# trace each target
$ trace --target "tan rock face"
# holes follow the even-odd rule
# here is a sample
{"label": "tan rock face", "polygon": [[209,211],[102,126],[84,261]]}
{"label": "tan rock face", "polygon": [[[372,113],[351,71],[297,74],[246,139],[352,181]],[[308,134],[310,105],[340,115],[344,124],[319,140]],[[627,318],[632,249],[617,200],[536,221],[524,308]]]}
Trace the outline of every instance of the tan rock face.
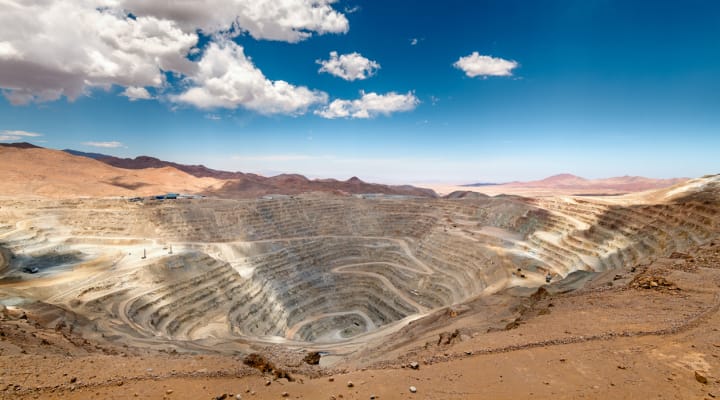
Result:
{"label": "tan rock face", "polygon": [[[531,391],[540,398],[553,398],[561,390],[586,397],[638,397],[670,391],[685,399],[700,388],[714,392],[717,351],[720,213],[717,179],[712,177],[687,187],[636,197],[469,198],[455,199],[359,198],[316,195],[250,200],[205,199],[133,202],[117,199],[0,199],[0,244],[9,255],[0,280],[0,335],[0,361],[6,365],[2,379],[16,395],[34,396],[56,390],[66,398],[113,397],[121,391],[157,399],[173,389],[172,397],[205,398],[243,390],[247,397],[281,398],[284,391],[294,398],[320,398],[349,393],[348,380],[356,397],[393,398],[413,385],[422,396],[441,398],[459,392],[520,399]],[[323,375],[324,363],[341,366],[332,372],[337,379],[307,380],[301,373]],[[245,372],[244,356],[259,353],[251,372]],[[253,373],[251,384],[238,384],[238,374]],[[302,361],[311,351],[320,358],[318,366]],[[343,368],[358,368],[349,376],[341,375]],[[40,269],[36,274],[23,271],[30,266]],[[368,365],[395,369],[360,369]],[[199,378],[213,381],[198,386]]]}
{"label": "tan rock face", "polygon": [[[244,347],[238,341],[358,348],[369,342],[381,343],[383,338],[415,319],[439,314],[453,320],[462,320],[468,308],[459,305],[479,295],[490,295],[513,287],[533,289],[545,285],[547,275],[556,277],[553,287],[573,290],[586,282],[577,275],[620,269],[652,256],[673,255],[678,263],[692,263],[691,259],[677,256],[685,247],[711,239],[717,234],[718,204],[695,201],[691,192],[688,200],[631,203],[625,198],[496,198],[454,199],[354,198],[317,195],[251,200],[206,199],[132,202],[114,199],[5,201],[0,204],[4,213],[0,233],[5,247],[16,257],[4,273],[17,294],[63,307],[92,322],[85,328],[127,343],[203,347],[230,352]],[[640,274],[632,283],[635,287],[675,289],[676,285],[661,275]],[[443,345],[454,344],[465,333],[455,329],[453,338],[440,339]],[[523,321],[515,318],[495,326],[517,328]],[[39,273],[23,272],[36,267]]]}

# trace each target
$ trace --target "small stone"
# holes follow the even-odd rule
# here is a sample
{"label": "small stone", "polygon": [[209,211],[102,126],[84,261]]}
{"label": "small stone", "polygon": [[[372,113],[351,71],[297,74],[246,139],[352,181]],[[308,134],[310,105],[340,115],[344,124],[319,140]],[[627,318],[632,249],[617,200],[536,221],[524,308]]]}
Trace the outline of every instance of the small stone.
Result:
{"label": "small stone", "polygon": [[70,383],[76,383],[77,381],[77,377],[73,377],[70,379]]}
{"label": "small stone", "polygon": [[697,371],[695,371],[694,376],[695,374],[695,378],[699,383],[703,384],[707,384],[708,383],[708,379],[704,375]]}
{"label": "small stone", "polygon": [[415,361],[414,361],[409,364],[410,366],[410,368],[415,369],[419,369],[419,363]]}
{"label": "small stone", "polygon": [[371,395],[370,398],[370,400],[376,400],[377,398],[377,396],[375,395]]}
{"label": "small stone", "polygon": [[167,393],[168,395],[173,393],[173,390],[171,389],[167,389],[166,391],[166,395]]}
{"label": "small stone", "polygon": [[289,397],[289,393],[287,392],[283,392],[282,395],[282,397]]}
{"label": "small stone", "polygon": [[417,388],[414,386],[410,386],[409,389],[411,393],[415,393],[417,392]]}
{"label": "small stone", "polygon": [[236,394],[235,396],[236,400],[241,400],[242,398],[241,394]]}
{"label": "small stone", "polygon": [[329,377],[328,380],[330,382],[334,382],[334,377]]}
{"label": "small stone", "polygon": [[317,365],[320,363],[321,355],[319,352],[310,352],[308,353],[307,353],[303,360],[305,362],[310,365]]}
{"label": "small stone", "polygon": [[352,381],[348,381],[347,386],[347,387],[351,388],[355,386],[354,385]]}
{"label": "small stone", "polygon": [[651,281],[650,284],[651,287],[657,287],[659,286],[658,282],[654,281]]}
{"label": "small stone", "polygon": [[268,380],[265,382],[265,386],[270,386],[272,382],[269,380]]}

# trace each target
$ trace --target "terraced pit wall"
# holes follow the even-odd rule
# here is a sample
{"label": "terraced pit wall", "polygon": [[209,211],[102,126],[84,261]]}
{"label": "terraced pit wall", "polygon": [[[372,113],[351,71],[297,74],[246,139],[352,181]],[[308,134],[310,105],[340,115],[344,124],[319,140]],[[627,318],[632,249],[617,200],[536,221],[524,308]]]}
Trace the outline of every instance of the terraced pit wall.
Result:
{"label": "terraced pit wall", "polygon": [[[198,348],[233,348],[233,343],[282,342],[291,345],[353,343],[380,336],[432,311],[513,286],[542,286],[548,274],[555,282],[576,271],[603,271],[638,262],[645,257],[672,253],[717,236],[719,207],[716,197],[631,205],[609,198],[559,198],[527,199],[515,197],[445,200],[381,198],[371,199],[307,195],[243,201],[208,199],[137,203],[114,200],[4,202],[0,211],[0,244],[18,256],[5,272],[3,292],[55,304],[88,318],[103,335],[146,345],[168,343],[187,343]],[[24,262],[54,255],[35,276],[20,273]],[[76,258],[62,258],[62,254],[73,254]],[[41,291],[33,283],[44,283]]]}

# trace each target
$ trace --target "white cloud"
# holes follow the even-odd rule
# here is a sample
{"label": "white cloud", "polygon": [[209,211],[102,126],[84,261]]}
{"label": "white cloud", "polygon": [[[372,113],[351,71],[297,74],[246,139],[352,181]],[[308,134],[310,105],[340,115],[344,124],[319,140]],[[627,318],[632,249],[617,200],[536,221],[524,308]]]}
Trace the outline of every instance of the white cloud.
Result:
{"label": "white cloud", "polygon": [[120,94],[123,96],[128,97],[130,101],[142,100],[146,100],[153,99],[153,96],[149,93],[147,89],[143,87],[128,87]]}
{"label": "white cloud", "polygon": [[461,57],[452,65],[456,68],[463,70],[468,77],[485,76],[512,76],[512,70],[518,66],[518,62],[484,55],[481,55],[477,52],[473,52],[472,54],[464,57]]}
{"label": "white cloud", "polygon": [[63,95],[72,100],[85,93],[88,87],[108,87],[114,84],[125,86],[161,86],[164,81],[162,70],[185,72],[192,71],[191,64],[184,56],[197,41],[195,33],[185,33],[171,21],[148,17],[133,19],[103,6],[110,4],[110,0],[56,1],[28,1],[2,0],[3,11],[0,15],[0,40],[3,44],[0,59],[0,86],[8,99],[14,104],[57,100]]}
{"label": "white cloud", "polygon": [[[126,88],[124,94],[131,99],[148,98],[141,88],[163,89],[166,85],[165,72],[173,72],[182,77],[195,78],[198,66],[186,57],[197,52],[198,30],[213,36],[211,40],[246,33],[257,39],[298,42],[314,34],[347,33],[349,25],[345,16],[332,8],[333,0],[209,0],[185,1],[107,0],[0,0],[0,91],[13,104],[53,101],[65,96],[71,101],[95,88],[107,89],[114,85]],[[273,82],[276,94],[283,91],[297,93],[296,89],[282,81]]]}
{"label": "white cloud", "polygon": [[90,141],[92,142],[84,142],[81,144],[88,146],[102,148],[117,148],[124,147],[124,144],[120,142],[116,141],[98,142]]}
{"label": "white cloud", "polygon": [[241,106],[265,114],[302,114],[311,106],[319,103],[323,104],[327,102],[327,94],[304,87],[298,87],[281,80],[271,81],[264,76],[245,55],[242,47],[228,39],[210,44],[199,62],[197,73],[190,78],[193,86],[185,92],[171,98],[175,101],[192,105],[202,109],[221,108],[233,109]]}
{"label": "white cloud", "polygon": [[0,59],[8,59],[19,56],[21,54],[20,53],[11,43],[7,42],[0,42]]}
{"label": "white cloud", "polygon": [[417,38],[412,38],[410,41],[410,45],[413,46],[417,45],[419,43],[419,39]]}
{"label": "white cloud", "polygon": [[337,51],[331,51],[329,60],[316,60],[316,63],[322,65],[318,72],[325,72],[349,81],[359,80],[363,80],[373,76],[380,67],[380,64],[367,58],[356,52],[345,54],[338,56]]}
{"label": "white cloud", "polygon": [[39,137],[44,135],[38,133],[30,132],[19,130],[5,130],[0,132],[0,141],[10,141],[25,140],[30,137]]}
{"label": "white cloud", "polygon": [[315,111],[316,114],[324,118],[332,119],[337,118],[358,118],[362,119],[373,118],[378,115],[387,115],[396,112],[412,111],[419,103],[418,99],[411,91],[406,94],[401,94],[394,92],[390,92],[386,94],[369,93],[361,92],[361,99],[351,100],[336,99],[327,106],[320,110]]}
{"label": "white cloud", "polygon": [[122,7],[140,16],[152,16],[175,21],[187,31],[198,29],[209,34],[225,31],[234,28],[234,34],[246,32],[256,39],[279,40],[293,43],[308,39],[314,31],[319,34],[334,33],[346,33],[350,28],[346,17],[331,7],[337,0],[217,0],[171,1],[122,0]]}
{"label": "white cloud", "polygon": [[1,132],[4,134],[16,136],[33,137],[35,137],[43,136],[44,135],[38,133],[30,132],[19,130],[5,130]]}

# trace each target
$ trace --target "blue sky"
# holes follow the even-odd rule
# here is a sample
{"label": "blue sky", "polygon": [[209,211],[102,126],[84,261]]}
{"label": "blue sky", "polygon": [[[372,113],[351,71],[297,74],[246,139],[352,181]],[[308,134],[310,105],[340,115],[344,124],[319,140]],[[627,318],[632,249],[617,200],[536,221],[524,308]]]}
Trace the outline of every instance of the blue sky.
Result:
{"label": "blue sky", "polygon": [[[720,171],[720,3],[713,1],[443,1],[320,1],[288,0],[273,2],[285,19],[246,10],[264,1],[236,0],[223,2],[222,16],[206,12],[219,0],[197,1],[198,8],[174,9],[170,1],[150,7],[137,0],[56,1],[56,8],[19,0],[0,19],[0,133],[5,141],[27,140],[50,148],[70,148],[129,157],[145,154],[183,163],[200,163],[216,168],[268,174],[295,172],[314,177],[350,178],[392,183],[501,181],[537,179],[564,171],[591,178],[624,175],[659,177],[696,176]],[[334,51],[348,60],[319,71]],[[55,40],[44,41],[42,33],[51,33]]]}

